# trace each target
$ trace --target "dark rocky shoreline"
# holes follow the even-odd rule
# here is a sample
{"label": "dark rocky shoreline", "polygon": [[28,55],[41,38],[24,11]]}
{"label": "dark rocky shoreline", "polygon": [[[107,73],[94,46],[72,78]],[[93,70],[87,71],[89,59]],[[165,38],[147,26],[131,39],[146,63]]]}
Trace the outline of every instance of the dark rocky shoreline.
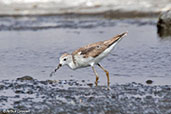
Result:
{"label": "dark rocky shoreline", "polygon": [[126,84],[118,85],[111,85],[110,91],[106,89],[106,86],[90,87],[88,86],[91,85],[83,81],[81,84],[74,80],[69,80],[51,81],[53,80],[40,81],[32,78],[32,77],[27,76],[25,77],[19,78],[15,80],[4,80],[0,81],[0,100],[1,104],[0,108],[1,114],[17,113],[36,114],[45,114],[68,113],[85,113],[92,114],[99,113],[114,114],[112,113],[119,114],[134,114],[167,114],[171,113],[171,85],[159,86],[144,85],[139,83],[134,83],[136,82]]}

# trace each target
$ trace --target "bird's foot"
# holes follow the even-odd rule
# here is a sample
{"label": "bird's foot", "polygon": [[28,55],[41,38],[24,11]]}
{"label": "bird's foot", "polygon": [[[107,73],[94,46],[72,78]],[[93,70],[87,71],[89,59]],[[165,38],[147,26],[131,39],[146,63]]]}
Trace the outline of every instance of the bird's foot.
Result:
{"label": "bird's foot", "polygon": [[95,81],[95,85],[97,88],[98,84],[98,81]]}
{"label": "bird's foot", "polygon": [[110,82],[108,80],[107,89],[108,90],[110,90]]}

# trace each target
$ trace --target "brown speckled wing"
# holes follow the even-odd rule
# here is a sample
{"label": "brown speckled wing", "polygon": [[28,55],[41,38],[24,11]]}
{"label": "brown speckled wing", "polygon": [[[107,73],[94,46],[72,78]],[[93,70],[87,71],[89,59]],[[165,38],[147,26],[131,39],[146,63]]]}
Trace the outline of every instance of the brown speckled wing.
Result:
{"label": "brown speckled wing", "polygon": [[90,57],[88,56],[95,57],[97,56],[107,48],[106,44],[105,46],[103,42],[98,42],[96,43],[87,45],[87,46],[80,48],[72,53],[72,55],[76,55],[77,54],[81,55],[85,58],[86,58]]}
{"label": "brown speckled wing", "polygon": [[109,40],[101,41],[96,43],[90,44],[84,47],[82,47],[77,50],[75,50],[72,54],[74,60],[74,55],[80,54],[78,55],[83,55],[84,58],[88,58],[90,56],[95,58],[96,57],[109,47],[114,43],[118,41],[120,38],[126,34],[127,34],[126,32],[121,34],[120,34]]}

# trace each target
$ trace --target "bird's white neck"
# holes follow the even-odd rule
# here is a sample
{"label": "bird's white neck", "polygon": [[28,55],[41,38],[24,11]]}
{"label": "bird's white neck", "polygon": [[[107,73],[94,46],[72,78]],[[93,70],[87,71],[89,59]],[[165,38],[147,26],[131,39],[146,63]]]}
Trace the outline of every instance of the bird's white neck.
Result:
{"label": "bird's white neck", "polygon": [[76,65],[72,62],[71,62],[67,65],[72,69],[76,69]]}
{"label": "bird's white neck", "polygon": [[73,61],[72,54],[70,57],[70,63],[69,61],[67,65],[72,69],[76,69],[77,66],[76,65]]}

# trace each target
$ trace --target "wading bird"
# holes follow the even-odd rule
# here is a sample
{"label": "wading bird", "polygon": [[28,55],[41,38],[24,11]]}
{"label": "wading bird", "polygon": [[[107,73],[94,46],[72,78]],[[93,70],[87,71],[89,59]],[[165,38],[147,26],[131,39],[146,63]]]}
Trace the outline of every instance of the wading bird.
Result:
{"label": "wading bird", "polygon": [[99,77],[94,67],[94,65],[100,66],[99,67],[106,73],[107,79],[108,89],[109,87],[110,81],[109,76],[109,72],[98,63],[111,52],[111,51],[122,38],[127,35],[127,32],[125,32],[120,34],[119,34],[115,36],[111,39],[94,43],[80,48],[76,50],[70,54],[66,53],[62,54],[62,55],[59,59],[59,65],[57,67],[50,75],[51,76],[61,67],[64,65],[68,65],[70,68],[74,70],[78,68],[86,67],[91,66],[94,73],[96,77],[96,79],[95,83],[97,87]]}

